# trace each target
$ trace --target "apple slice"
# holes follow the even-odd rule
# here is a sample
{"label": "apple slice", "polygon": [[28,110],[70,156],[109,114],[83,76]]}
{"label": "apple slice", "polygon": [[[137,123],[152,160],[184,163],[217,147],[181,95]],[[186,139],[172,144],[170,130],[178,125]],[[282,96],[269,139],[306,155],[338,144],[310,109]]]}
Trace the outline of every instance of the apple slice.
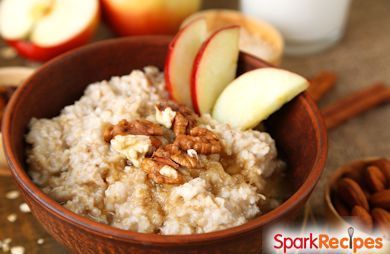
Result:
{"label": "apple slice", "polygon": [[229,124],[233,127],[241,129],[246,129],[253,128],[270,115],[279,109],[285,104],[307,88],[309,84],[307,80],[300,75],[284,70],[273,68],[261,68],[243,74],[226,87],[217,100],[212,114],[215,119],[223,123]]}
{"label": "apple slice", "polygon": [[239,26],[230,26],[221,29],[212,34],[203,44],[195,59],[192,72],[191,87],[192,102],[194,109],[198,114],[209,113],[213,107],[217,98],[222,91],[234,78],[236,74],[238,56],[239,52]]}
{"label": "apple slice", "polygon": [[99,4],[98,0],[28,0],[2,0],[0,8],[0,33],[2,37],[22,55],[33,60],[43,61],[51,58],[70,49],[80,46],[87,42],[92,36],[97,26],[99,19]]}
{"label": "apple slice", "polygon": [[207,37],[207,30],[206,21],[201,18],[190,23],[178,32],[172,41],[169,46],[168,54],[165,65],[165,80],[168,92],[171,94],[172,99],[189,107],[192,108],[192,103],[190,89],[190,83],[194,60],[202,44]]}

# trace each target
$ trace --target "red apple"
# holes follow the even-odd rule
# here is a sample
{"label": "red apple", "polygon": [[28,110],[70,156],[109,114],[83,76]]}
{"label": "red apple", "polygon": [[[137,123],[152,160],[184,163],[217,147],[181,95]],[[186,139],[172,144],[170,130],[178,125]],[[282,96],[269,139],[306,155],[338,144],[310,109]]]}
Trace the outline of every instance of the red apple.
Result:
{"label": "red apple", "polygon": [[202,44],[207,37],[207,30],[206,21],[203,19],[198,19],[191,22],[180,30],[173,39],[169,46],[165,67],[165,80],[167,89],[172,99],[180,103],[192,108],[192,104],[190,88],[191,76],[194,60]]}
{"label": "red apple", "polygon": [[238,56],[239,52],[239,26],[229,26],[216,31],[203,43],[195,59],[191,79],[191,90],[192,102],[194,109],[198,114],[209,113],[212,109],[216,100],[225,87],[233,80],[236,74]]}
{"label": "red apple", "polygon": [[199,9],[201,4],[201,0],[186,0],[182,1],[174,0],[120,0],[101,0],[104,13],[110,24],[117,34],[124,36],[133,35],[158,34],[174,34],[178,29],[182,21],[188,16]]}
{"label": "red apple", "polygon": [[0,33],[6,42],[17,50],[19,54],[27,58],[38,61],[46,61],[62,53],[79,46],[83,45],[89,41],[97,27],[99,19],[99,5],[98,0],[85,0],[81,1],[77,0],[31,0],[27,1],[23,0],[3,0],[0,6]]}

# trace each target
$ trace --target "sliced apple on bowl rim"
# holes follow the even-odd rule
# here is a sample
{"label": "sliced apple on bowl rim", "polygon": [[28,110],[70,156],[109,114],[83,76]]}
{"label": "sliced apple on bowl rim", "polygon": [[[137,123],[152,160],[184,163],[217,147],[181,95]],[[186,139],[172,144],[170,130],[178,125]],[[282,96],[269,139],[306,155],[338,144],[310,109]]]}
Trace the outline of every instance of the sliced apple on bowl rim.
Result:
{"label": "sliced apple on bowl rim", "polygon": [[202,45],[195,59],[192,72],[191,85],[192,104],[196,113],[201,114],[210,112],[217,98],[222,91],[234,78],[236,74],[238,56],[239,54],[239,26],[228,26],[213,33]]}
{"label": "sliced apple on bowl rim", "polygon": [[165,80],[167,89],[172,99],[191,108],[192,108],[192,103],[190,87],[191,77],[194,60],[202,44],[207,39],[207,27],[205,19],[198,19],[189,23],[178,32],[170,44],[168,50],[168,52],[165,64]]}
{"label": "sliced apple on bowl rim", "polygon": [[228,124],[236,128],[243,130],[252,128],[258,125],[258,124],[306,89],[309,84],[306,79],[299,75],[285,70],[269,67],[254,70],[243,74],[228,85],[218,98],[215,104],[212,115],[214,118],[220,122]]}
{"label": "sliced apple on bowl rim", "polygon": [[0,5],[0,33],[6,42],[17,50],[19,54],[33,60],[42,61],[48,60],[66,51],[84,44],[91,38],[98,24],[99,18],[99,4],[98,0],[31,0],[27,1],[23,0],[3,0]]}

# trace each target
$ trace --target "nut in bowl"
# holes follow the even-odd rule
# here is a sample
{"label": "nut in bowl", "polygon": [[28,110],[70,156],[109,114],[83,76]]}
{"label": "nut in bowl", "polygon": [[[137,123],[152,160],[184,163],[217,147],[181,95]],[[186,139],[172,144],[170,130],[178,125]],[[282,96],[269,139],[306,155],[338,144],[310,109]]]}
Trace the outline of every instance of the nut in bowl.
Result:
{"label": "nut in bowl", "polygon": [[[280,109],[262,123],[269,134],[248,128],[253,121],[240,125],[242,129],[230,127],[225,123],[215,121],[208,112],[198,117],[191,109],[169,100],[162,71],[165,65],[170,37],[132,37],[130,38],[100,42],[66,54],[52,61],[36,72],[13,97],[4,120],[4,140],[13,175],[20,186],[33,213],[50,234],[73,251],[78,253],[117,252],[148,253],[204,253],[231,252],[257,253],[261,247],[261,232],[265,226],[294,218],[309,196],[320,176],[326,159],[326,131],[318,109],[306,94],[299,95],[284,106],[272,104],[273,110]],[[260,169],[281,172],[275,169],[282,158],[287,166],[283,173],[290,179],[292,192],[280,203],[268,210],[260,194],[264,193],[270,201],[273,193],[258,189],[269,180],[265,171],[256,176],[244,162],[259,158],[269,162]],[[260,68],[269,67],[268,63],[239,52],[235,76]],[[228,143],[228,135],[241,137],[246,134],[254,142],[244,143],[236,142]],[[261,153],[250,154],[250,146],[261,142]],[[218,99],[217,95],[198,102],[202,105]],[[241,168],[228,167],[241,159]],[[239,81],[235,86],[243,86],[246,82]],[[229,154],[237,156],[232,163]],[[195,80],[187,80],[189,86]],[[252,178],[259,182],[249,183]],[[216,55],[206,55],[212,59]]]}
{"label": "nut in bowl", "polygon": [[372,158],[370,159],[355,161],[337,169],[331,178],[325,190],[325,200],[329,210],[328,214],[331,221],[337,223],[343,223],[352,224],[362,231],[368,233],[377,232],[382,235],[387,239],[390,239],[390,208],[389,204],[390,193],[389,189],[390,185],[390,160],[387,158]]}

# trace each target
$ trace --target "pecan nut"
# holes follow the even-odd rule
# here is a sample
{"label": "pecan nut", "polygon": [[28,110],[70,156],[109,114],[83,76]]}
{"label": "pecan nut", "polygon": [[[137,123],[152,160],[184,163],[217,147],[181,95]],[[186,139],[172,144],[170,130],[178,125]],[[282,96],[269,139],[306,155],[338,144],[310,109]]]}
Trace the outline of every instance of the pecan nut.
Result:
{"label": "pecan nut", "polygon": [[216,134],[209,130],[201,127],[196,127],[190,130],[190,135],[178,135],[173,143],[178,146],[183,150],[193,149],[197,152],[201,154],[211,154],[220,153],[222,150],[222,146]]}
{"label": "pecan nut", "polygon": [[161,111],[165,110],[168,107],[175,111],[176,113],[175,117],[173,121],[173,128],[172,128],[176,136],[182,134],[186,134],[196,125],[197,121],[197,117],[193,111],[184,105],[178,104],[175,103],[170,101],[166,101],[157,105],[156,107]]}
{"label": "pecan nut", "polygon": [[197,157],[193,157],[189,155],[183,151],[177,146],[173,144],[169,144],[161,147],[153,154],[153,157],[159,158],[163,158],[167,161],[169,160],[183,167],[190,168],[194,168],[198,167],[198,159]]}
{"label": "pecan nut", "polygon": [[153,158],[145,158],[141,163],[141,169],[147,174],[148,178],[159,184],[181,184],[185,181],[181,173],[179,172],[174,168],[167,165]]}
{"label": "pecan nut", "polygon": [[171,159],[175,162],[179,164],[184,167],[190,168],[194,168],[198,167],[198,160],[196,157],[192,157],[185,153],[181,153],[179,154],[175,154],[171,156]]}
{"label": "pecan nut", "polygon": [[117,135],[126,135],[130,134],[134,135],[163,136],[163,131],[162,127],[157,124],[151,122],[146,120],[134,120],[130,122],[124,119],[114,125],[110,125],[105,128],[103,136],[106,142],[110,142],[111,139]]}
{"label": "pecan nut", "polygon": [[189,122],[187,118],[184,117],[181,113],[177,113],[174,119],[173,126],[173,132],[174,132],[176,136],[181,135],[181,134],[184,135],[187,133],[190,126],[189,127]]}

